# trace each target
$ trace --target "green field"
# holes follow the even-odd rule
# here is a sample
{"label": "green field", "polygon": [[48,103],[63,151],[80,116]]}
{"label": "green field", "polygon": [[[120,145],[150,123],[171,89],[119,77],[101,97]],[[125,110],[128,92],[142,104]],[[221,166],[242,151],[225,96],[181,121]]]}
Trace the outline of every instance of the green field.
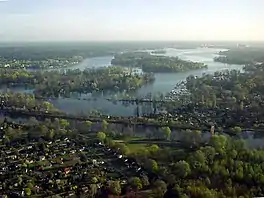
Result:
{"label": "green field", "polygon": [[131,152],[133,153],[138,151],[142,149],[147,149],[148,147],[148,145],[146,144],[133,144],[129,143],[131,144],[126,144],[130,151]]}

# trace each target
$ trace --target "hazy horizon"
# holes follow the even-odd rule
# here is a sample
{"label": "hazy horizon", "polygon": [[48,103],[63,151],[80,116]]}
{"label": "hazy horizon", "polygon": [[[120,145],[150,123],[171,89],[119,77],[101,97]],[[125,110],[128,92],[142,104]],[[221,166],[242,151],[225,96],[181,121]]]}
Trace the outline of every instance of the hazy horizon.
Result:
{"label": "hazy horizon", "polygon": [[261,13],[264,6],[264,1],[258,0],[226,0],[218,1],[202,0],[198,1],[194,0],[171,0],[155,1],[145,0],[123,1],[119,0],[105,1],[99,0],[95,1],[89,0],[81,0],[77,1],[69,0],[47,0],[43,1],[21,0],[0,0],[0,42],[77,42],[81,41],[92,42],[138,42],[142,41],[157,42],[169,41],[178,42],[201,42],[199,41],[226,42],[230,41],[237,42],[245,42],[264,41],[264,29],[261,25],[264,20],[264,14]]}

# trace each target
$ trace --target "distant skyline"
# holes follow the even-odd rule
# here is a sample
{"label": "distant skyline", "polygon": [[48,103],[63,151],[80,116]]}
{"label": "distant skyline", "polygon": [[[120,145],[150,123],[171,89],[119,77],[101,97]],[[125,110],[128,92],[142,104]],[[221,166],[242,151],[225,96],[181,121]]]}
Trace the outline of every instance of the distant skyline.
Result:
{"label": "distant skyline", "polygon": [[264,41],[264,29],[263,25],[264,17],[264,1],[260,0],[151,0],[49,0],[0,0],[0,42],[5,41],[96,41],[153,41],[157,40],[162,41],[186,41],[190,40],[197,41],[208,41],[212,40],[217,41]]}

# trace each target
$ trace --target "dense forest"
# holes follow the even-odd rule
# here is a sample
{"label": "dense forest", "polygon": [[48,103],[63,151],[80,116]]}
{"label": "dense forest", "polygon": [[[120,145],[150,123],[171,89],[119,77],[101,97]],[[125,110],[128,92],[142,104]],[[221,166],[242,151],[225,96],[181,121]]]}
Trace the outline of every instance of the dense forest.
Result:
{"label": "dense forest", "polygon": [[63,68],[78,64],[79,63],[85,59],[81,56],[74,56],[70,57],[59,57],[41,60],[35,60],[15,59],[8,59],[0,57],[0,68],[20,69],[48,69],[59,68]]}
{"label": "dense forest", "polygon": [[50,102],[38,100],[31,94],[16,93],[10,92],[6,92],[4,93],[0,93],[0,98],[1,102],[0,106],[1,108],[5,107],[21,109],[30,110],[48,111],[51,112],[59,112]]}
{"label": "dense forest", "polygon": [[233,48],[227,51],[223,51],[218,54],[221,56],[216,57],[214,60],[217,62],[219,62],[231,64],[240,64],[245,65],[243,64],[259,63],[263,63],[264,61],[264,48],[257,48],[247,47],[245,48]]}
{"label": "dense forest", "polygon": [[[189,116],[195,115],[199,117],[199,115],[204,117],[197,118],[201,123],[204,122],[210,123],[215,126],[218,131],[223,131],[223,128],[232,128],[231,131],[235,134],[240,133],[242,127],[242,130],[247,130],[256,129],[262,131],[264,124],[261,120],[263,116],[263,100],[264,96],[263,89],[263,81],[264,77],[263,68],[263,64],[261,65],[248,65],[244,67],[244,73],[236,70],[216,72],[213,74],[209,74],[199,77],[191,76],[187,77],[186,82],[187,93],[181,96],[177,95],[179,99],[177,106],[182,107],[186,104],[190,106],[188,111],[193,112]],[[171,109],[170,112],[174,113],[175,104],[165,104],[167,109]]]}
{"label": "dense forest", "polygon": [[67,96],[72,92],[87,93],[98,91],[121,91],[125,90],[129,91],[138,89],[143,85],[154,81],[154,75],[146,73],[144,74],[136,74],[124,69],[120,67],[107,67],[109,68],[91,69],[87,69],[83,71],[77,70],[69,70],[61,72],[59,71],[38,71],[32,72],[23,70],[0,69],[0,81],[1,85],[16,86],[25,86],[30,87],[35,89],[35,94],[39,96],[48,96],[57,97],[58,95]]}
{"label": "dense forest", "polygon": [[197,69],[207,68],[206,64],[188,61],[186,61],[182,60],[177,57],[171,57],[152,55],[146,52],[131,52],[127,53],[124,53],[115,55],[114,59],[110,62],[114,65],[118,65],[126,67],[134,67],[141,68],[145,72],[151,72],[155,73],[164,72],[164,73],[169,72],[180,72]]}
{"label": "dense forest", "polygon": [[221,108],[229,108],[237,110],[238,109],[242,110],[245,108],[260,108],[263,104],[263,81],[264,77],[263,68],[263,64],[261,65],[248,65],[244,67],[244,72],[242,73],[236,70],[226,71],[220,72],[216,72],[212,75],[208,74],[203,76],[199,78],[193,76],[189,76],[186,82],[186,86],[190,93],[190,101],[194,103],[198,103],[206,107]]}
{"label": "dense forest", "polygon": [[73,65],[78,64],[86,58],[104,56],[112,56],[116,53],[118,53],[121,51],[131,50],[135,50],[139,48],[146,49],[154,49],[158,47],[165,47],[165,43],[148,43],[144,45],[141,43],[117,43],[113,46],[112,43],[80,43],[28,43],[18,44],[14,43],[13,45],[3,44],[0,47],[0,68],[25,69],[37,69],[60,68],[67,67]]}
{"label": "dense forest", "polygon": [[80,56],[86,58],[90,57],[105,56],[111,56],[117,53],[124,51],[132,51],[142,49],[142,50],[147,49],[158,49],[167,47],[192,48],[199,47],[197,46],[202,45],[198,42],[192,42],[188,43],[180,42],[108,42],[104,43],[100,42],[71,42],[37,43],[27,43],[1,43],[0,50],[0,57],[9,60],[14,60],[12,59],[21,60],[25,60],[38,61],[52,59],[63,58],[67,59],[76,56]]}
{"label": "dense forest", "polygon": [[68,59],[73,57],[76,56],[85,57],[83,58],[101,56],[113,55],[114,51],[111,51],[111,49],[104,49],[100,47],[94,48],[90,46],[82,45],[73,45],[75,44],[70,45],[66,45],[64,46],[63,44],[59,45],[54,45],[47,46],[43,44],[44,45],[35,45],[37,46],[31,45],[26,46],[24,45],[19,47],[15,46],[14,47],[12,46],[0,47],[0,57],[1,57],[9,61],[12,60],[37,61],[38,61],[61,58],[64,59]]}
{"label": "dense forest", "polygon": [[[156,174],[160,175],[163,181],[159,188],[154,188],[152,197],[162,197],[165,192],[165,197],[179,197],[208,198],[217,197],[221,198],[228,197],[245,197],[264,196],[264,190],[263,186],[264,182],[264,177],[263,173],[264,169],[263,165],[264,159],[263,150],[248,150],[242,140],[233,140],[221,135],[214,135],[210,140],[208,146],[201,146],[194,150],[188,149],[184,149],[184,145],[180,148],[176,149],[160,148],[156,145],[147,150],[143,148],[132,154],[137,160],[141,164],[148,170]],[[126,153],[129,152],[129,148],[123,145],[119,145],[122,151]],[[193,144],[190,141],[185,143],[185,146]],[[196,142],[199,141],[199,136],[197,133],[196,138]]]}

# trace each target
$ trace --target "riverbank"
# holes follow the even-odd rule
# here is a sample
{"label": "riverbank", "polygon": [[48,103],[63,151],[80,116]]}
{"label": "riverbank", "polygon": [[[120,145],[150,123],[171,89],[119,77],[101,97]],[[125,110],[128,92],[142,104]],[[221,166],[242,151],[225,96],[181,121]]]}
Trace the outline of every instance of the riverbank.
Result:
{"label": "riverbank", "polygon": [[[161,55],[157,55],[146,52],[125,52],[127,53],[116,54],[114,58],[113,60],[112,58],[111,64],[114,65],[125,67],[134,68],[141,68],[143,72],[164,73],[177,73],[199,69],[206,69],[207,67],[208,66],[203,63],[199,62],[193,62],[189,60],[188,61],[180,59],[179,57],[172,57]],[[163,54],[167,53],[165,51]]]}
{"label": "riverbank", "polygon": [[[217,63],[213,60],[219,51],[226,50],[224,49],[205,48],[187,49],[174,49],[170,48],[166,50],[166,56],[177,56],[182,59],[187,60],[205,63],[208,67],[208,69],[194,70],[186,72],[178,73],[159,73],[155,74],[155,82],[144,86],[132,94],[133,97],[145,97],[147,93],[152,93],[152,95],[159,94],[161,93],[165,95],[175,88],[175,85],[180,82],[185,80],[189,75],[200,76],[204,74],[211,74],[217,71],[228,69],[229,70],[235,69],[242,70],[242,66],[238,65],[230,65],[221,63]],[[92,110],[97,110],[103,113],[108,114],[119,116],[128,116],[135,115],[136,107],[135,105],[126,105],[126,106],[121,103],[114,104],[111,102],[104,99],[107,98],[112,98],[114,95],[110,93],[101,93],[94,96],[90,94],[81,94],[80,96],[73,98],[65,98],[51,99],[50,102],[57,108],[65,112],[73,114],[84,113],[90,112]],[[78,69],[83,70],[86,68],[98,68],[103,66],[105,67],[111,65],[112,56],[104,56],[106,57],[101,57],[85,59],[82,63],[72,67],[69,69]],[[11,89],[18,92],[32,92],[32,90],[28,90],[16,88],[17,89]],[[90,99],[88,98],[93,98],[96,97],[96,100]]]}

